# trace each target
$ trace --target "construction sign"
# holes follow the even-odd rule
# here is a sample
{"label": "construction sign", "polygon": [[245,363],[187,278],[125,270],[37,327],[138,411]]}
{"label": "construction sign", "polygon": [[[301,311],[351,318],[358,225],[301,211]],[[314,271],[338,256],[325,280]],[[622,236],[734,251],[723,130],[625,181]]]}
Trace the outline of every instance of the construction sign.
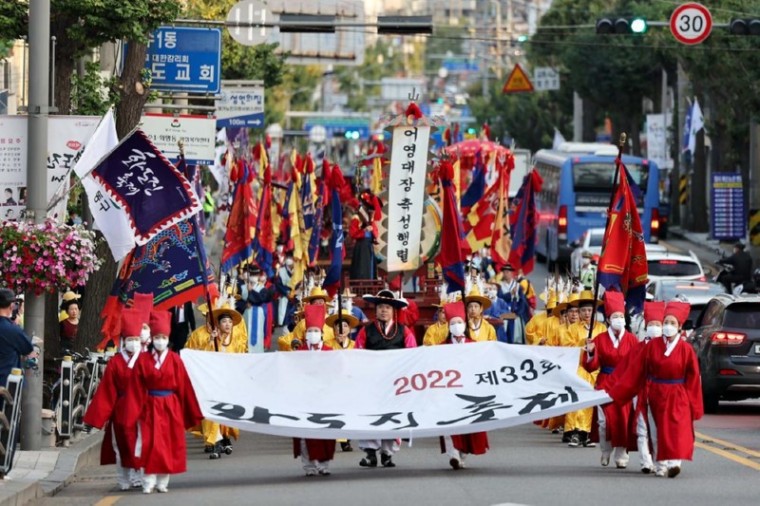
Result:
{"label": "construction sign", "polygon": [[530,92],[534,91],[534,87],[525,71],[521,68],[519,64],[516,64],[506,81],[502,90],[503,93],[509,93]]}

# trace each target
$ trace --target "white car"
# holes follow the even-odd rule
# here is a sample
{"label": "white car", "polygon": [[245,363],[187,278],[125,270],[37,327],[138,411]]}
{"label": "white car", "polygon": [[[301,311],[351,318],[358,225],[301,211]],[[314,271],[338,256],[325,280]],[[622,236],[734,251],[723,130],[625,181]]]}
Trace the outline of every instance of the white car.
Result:
{"label": "white car", "polygon": [[653,252],[647,252],[648,274],[649,283],[664,278],[677,278],[680,280],[689,280],[706,281],[707,279],[701,264],[696,255],[691,251],[686,254],[682,254],[665,251],[657,251]]}
{"label": "white car", "polygon": [[[573,276],[579,276],[582,263],[582,256],[584,251],[591,253],[595,262],[598,262],[601,252],[605,229],[603,228],[593,228],[586,231],[581,238],[579,244],[571,254],[570,264]],[[645,246],[648,259],[650,254],[668,252],[664,245],[654,244],[647,243]]]}

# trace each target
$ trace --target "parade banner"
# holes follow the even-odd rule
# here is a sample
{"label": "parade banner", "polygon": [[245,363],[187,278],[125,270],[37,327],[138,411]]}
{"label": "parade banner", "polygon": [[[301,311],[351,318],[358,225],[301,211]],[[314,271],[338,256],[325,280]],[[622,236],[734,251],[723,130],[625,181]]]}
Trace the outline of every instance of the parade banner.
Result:
{"label": "parade banner", "polygon": [[[58,203],[48,215],[62,219],[65,212],[67,199],[64,198],[69,188],[69,174],[76,162],[78,154],[82,147],[92,135],[101,118],[94,116],[51,116],[48,120],[47,195],[48,203],[58,198]],[[27,182],[28,116],[0,116],[0,192],[2,211],[1,219],[18,219],[26,205]]]}
{"label": "parade banner", "polygon": [[515,346],[497,342],[485,342],[463,346],[449,345],[385,351],[349,350],[334,353],[306,352],[259,354],[227,354],[183,349],[181,354],[205,418],[243,430],[287,437],[371,439],[407,438],[462,434],[508,427],[548,418],[611,401],[604,391],[597,391],[577,374],[580,350],[576,348]]}
{"label": "parade banner", "polygon": [[415,270],[419,267],[422,221],[425,195],[424,191],[427,165],[428,149],[431,127],[410,125],[393,127],[393,135],[390,168],[388,184],[388,224],[387,247],[387,272],[393,272]]}
{"label": "parade banner", "polygon": [[190,217],[201,210],[201,204],[184,175],[174,167],[141,130],[136,130],[122,140],[123,141],[91,172],[95,179],[107,190],[107,194],[126,210],[138,246],[145,244],[162,231],[175,224]]}

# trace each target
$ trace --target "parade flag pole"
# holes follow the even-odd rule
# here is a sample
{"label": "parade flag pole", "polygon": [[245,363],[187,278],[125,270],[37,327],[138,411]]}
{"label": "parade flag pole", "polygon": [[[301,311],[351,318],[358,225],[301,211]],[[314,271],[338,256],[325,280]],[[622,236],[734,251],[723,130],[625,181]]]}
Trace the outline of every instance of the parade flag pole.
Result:
{"label": "parade flag pole", "polygon": [[[203,284],[207,307],[207,318],[210,324],[212,332],[217,328],[213,311],[207,276],[207,267],[205,264],[206,255],[201,250],[201,244],[202,238],[199,233],[197,216],[193,216],[194,224],[194,232],[196,241],[196,250]],[[180,161],[184,165],[185,173],[182,175],[187,175],[187,167],[184,154],[184,143],[181,138],[178,142]],[[214,338],[214,351],[219,352],[218,340]]]}
{"label": "parade flag pole", "polygon": [[[609,232],[610,220],[614,203],[614,197],[617,191],[620,168],[622,160],[623,149],[627,140],[627,134],[624,132],[620,134],[618,146],[618,154],[615,160],[615,168],[606,219],[604,239],[602,246],[602,250],[600,256],[602,258],[607,247],[607,243],[606,239]],[[600,280],[598,271],[595,278],[594,287],[593,305],[592,316],[592,321],[589,328],[586,340],[587,344],[592,341],[594,324],[596,319],[597,305],[599,294]]]}

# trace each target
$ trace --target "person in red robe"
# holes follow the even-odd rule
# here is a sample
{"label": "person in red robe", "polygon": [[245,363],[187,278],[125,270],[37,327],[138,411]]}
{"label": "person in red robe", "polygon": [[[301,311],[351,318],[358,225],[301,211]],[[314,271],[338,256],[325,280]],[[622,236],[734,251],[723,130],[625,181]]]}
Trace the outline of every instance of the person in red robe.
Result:
{"label": "person in red robe", "polygon": [[[607,331],[598,335],[587,344],[586,358],[582,362],[584,368],[590,373],[599,370],[594,389],[600,390],[605,388],[612,373],[639,344],[637,338],[630,332],[625,329],[625,302],[623,294],[619,292],[606,291],[604,295],[604,309],[609,326]],[[601,465],[607,467],[612,457],[618,470],[626,468],[629,460],[627,449],[629,439],[629,428],[632,406],[630,402],[615,402],[597,407],[598,434],[601,452]]]}
{"label": "person in red robe", "polygon": [[141,353],[140,334],[143,323],[148,321],[148,315],[133,309],[123,309],[121,316],[121,324],[122,350],[109,360],[103,376],[84,417],[84,423],[97,428],[105,428],[100,460],[102,465],[116,464],[118,485],[121,490],[127,490],[132,487],[139,488],[142,484],[139,472],[141,465],[140,459],[135,457],[135,451],[138,433],[137,424],[141,412],[142,398],[136,386],[135,366],[141,359],[145,359],[146,355]]}
{"label": "person in red robe", "polygon": [[680,474],[682,460],[692,460],[694,445],[694,421],[704,416],[700,373],[696,355],[691,345],[680,338],[680,331],[689,314],[690,303],[671,301],[666,304],[662,329],[663,338],[655,338],[644,347],[639,360],[631,360],[618,378],[613,373],[613,385],[605,391],[617,402],[626,402],[646,388],[643,402],[654,447],[655,475],[673,478]]}
{"label": "person in red robe", "polygon": [[[490,449],[486,431],[468,434],[445,436],[441,436],[441,453],[445,453],[450,458],[449,463],[454,470],[464,469],[467,455],[479,455],[484,454]],[[443,305],[443,309],[449,328],[449,336],[442,344],[454,345],[476,343],[472,339],[466,336],[466,311],[463,301],[458,301]]]}
{"label": "person in red robe", "polygon": [[[336,440],[297,438],[293,438],[293,445],[294,458],[300,457],[306,476],[310,477],[318,475],[325,476],[330,475],[329,463],[334,459]],[[304,307],[304,316],[306,327],[305,337],[306,345],[299,348],[298,351],[333,351],[330,347],[324,344],[322,338],[322,331],[325,321],[326,313],[324,305],[315,305],[311,304]]]}
{"label": "person in red robe", "polygon": [[137,375],[138,385],[144,395],[144,404],[139,426],[141,439],[138,443],[138,456],[142,458],[144,470],[143,493],[152,493],[154,489],[160,492],[167,492],[170,475],[186,472],[186,453],[185,430],[199,424],[203,417],[194,390],[182,361],[177,353],[168,349],[169,337],[171,330],[171,313],[167,311],[155,311],[151,313],[150,324],[154,350],[147,359],[139,362],[137,366]]}

